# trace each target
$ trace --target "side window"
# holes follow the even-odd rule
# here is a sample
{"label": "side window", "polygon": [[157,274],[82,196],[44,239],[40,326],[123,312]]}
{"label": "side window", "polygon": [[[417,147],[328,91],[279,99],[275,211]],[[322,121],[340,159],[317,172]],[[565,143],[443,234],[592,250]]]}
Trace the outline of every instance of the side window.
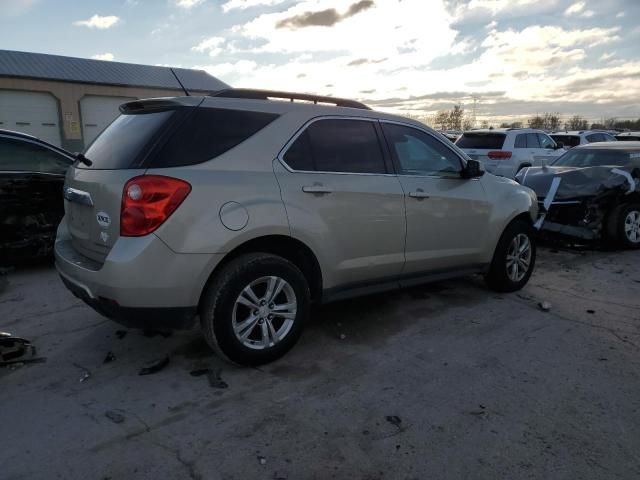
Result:
{"label": "side window", "polygon": [[540,146],[540,142],[538,136],[538,134],[532,133],[528,133],[530,134],[526,134],[527,140],[527,147],[530,148],[541,148]]}
{"label": "side window", "polygon": [[11,171],[22,171],[39,172],[63,175],[72,162],[68,159],[57,153],[49,149],[32,143],[14,139],[4,138],[0,138],[0,170]]}
{"label": "side window", "polygon": [[527,148],[526,134],[519,134],[516,136],[514,148]]}
{"label": "side window", "polygon": [[555,144],[552,139],[548,136],[544,134],[537,134],[537,135],[539,139],[541,148],[549,149],[554,148]]}
{"label": "side window", "polygon": [[370,121],[352,120],[340,120],[328,119],[314,122],[306,130],[316,171],[327,172],[362,173],[386,173],[383,156],[374,123]]}
{"label": "side window", "polygon": [[295,141],[289,148],[283,158],[285,162],[291,169],[301,171],[311,171],[315,170],[308,132],[305,130]]}
{"label": "side window", "polygon": [[395,160],[399,167],[399,174],[410,175],[458,176],[462,166],[460,158],[450,149],[438,139],[422,131],[409,127],[393,124],[383,123],[382,127],[386,138],[388,142]]}
{"label": "side window", "polygon": [[616,141],[615,137],[611,136],[613,135],[606,134],[602,134],[604,138],[603,141]]}

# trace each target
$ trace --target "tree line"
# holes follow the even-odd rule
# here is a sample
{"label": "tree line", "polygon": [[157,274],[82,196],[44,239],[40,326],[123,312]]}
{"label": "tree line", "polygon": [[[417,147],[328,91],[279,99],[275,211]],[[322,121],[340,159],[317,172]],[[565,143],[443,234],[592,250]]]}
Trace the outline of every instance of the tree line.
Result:
{"label": "tree line", "polygon": [[[537,114],[525,121],[505,122],[499,124],[499,128],[521,128],[525,127],[551,131],[558,130],[580,130],[597,129],[640,130],[640,118],[636,120],[619,120],[614,117],[604,119],[600,122],[589,123],[587,119],[580,115],[573,115],[567,118],[557,112],[546,112],[542,114]],[[424,117],[413,117],[439,130],[468,130],[475,127],[486,128],[492,127],[496,124],[485,118],[477,125],[473,114],[469,115],[461,103],[448,110],[441,110],[430,116]]]}

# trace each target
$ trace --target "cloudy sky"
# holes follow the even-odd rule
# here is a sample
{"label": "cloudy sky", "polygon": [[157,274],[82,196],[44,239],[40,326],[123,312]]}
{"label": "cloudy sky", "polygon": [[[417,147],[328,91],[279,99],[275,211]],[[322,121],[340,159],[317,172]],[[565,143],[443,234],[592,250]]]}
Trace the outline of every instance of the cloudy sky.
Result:
{"label": "cloudy sky", "polygon": [[0,48],[137,63],[168,65],[204,69],[234,86],[302,91],[361,99],[379,109],[420,116],[461,103],[470,110],[474,95],[478,100],[478,118],[490,117],[498,121],[520,118],[547,111],[582,115],[594,120],[604,117],[640,117],[640,0],[117,0],[0,0]]}

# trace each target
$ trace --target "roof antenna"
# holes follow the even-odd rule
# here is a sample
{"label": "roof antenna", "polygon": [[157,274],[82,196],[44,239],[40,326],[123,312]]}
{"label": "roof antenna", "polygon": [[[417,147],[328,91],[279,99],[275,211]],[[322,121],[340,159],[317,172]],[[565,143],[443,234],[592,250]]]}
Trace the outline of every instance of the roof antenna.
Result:
{"label": "roof antenna", "polygon": [[187,90],[182,83],[177,75],[173,69],[174,68],[170,68],[170,70],[183,90],[186,96],[190,96],[189,92]]}

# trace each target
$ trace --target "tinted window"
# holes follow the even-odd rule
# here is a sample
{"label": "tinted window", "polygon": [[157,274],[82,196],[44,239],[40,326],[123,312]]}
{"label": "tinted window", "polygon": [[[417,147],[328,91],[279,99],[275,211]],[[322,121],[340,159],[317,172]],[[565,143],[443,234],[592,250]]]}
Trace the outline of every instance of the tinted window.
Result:
{"label": "tinted window", "polygon": [[56,152],[45,147],[25,141],[0,137],[0,170],[13,171],[20,171],[39,172],[63,175],[72,162],[71,160]]}
{"label": "tinted window", "polygon": [[580,145],[580,137],[572,135],[552,135],[553,140],[556,142],[561,142],[564,146],[569,147],[574,147]]}
{"label": "tinted window", "polygon": [[306,129],[311,148],[315,170],[326,172],[374,173],[386,173],[383,157],[373,122],[354,120],[321,120],[313,123]]}
{"label": "tinted window", "polygon": [[150,167],[171,167],[198,164],[214,158],[228,151],[251,137],[279,117],[275,114],[238,110],[203,108],[196,108],[181,124],[158,153],[154,155]]}
{"label": "tinted window", "polygon": [[383,130],[401,174],[426,175],[449,176],[453,175],[458,176],[461,169],[461,162],[457,155],[441,141],[426,133],[413,128],[392,124],[383,123]]}
{"label": "tinted window", "polygon": [[124,169],[129,168],[151,142],[154,136],[165,123],[176,113],[172,110],[152,113],[120,115],[98,136],[85,152],[85,156],[92,161],[92,167],[78,162],[76,168],[108,169]]}
{"label": "tinted window", "polygon": [[640,155],[640,151],[600,150],[602,149],[573,149],[564,154],[553,163],[554,166],[581,167],[608,166],[627,166],[632,163],[636,164],[636,160]]}
{"label": "tinted window", "polygon": [[525,148],[527,147],[526,134],[517,134],[514,146],[516,148]]}
{"label": "tinted window", "polygon": [[537,134],[533,133],[527,133],[526,136],[527,148],[541,148],[539,139]]}
{"label": "tinted window", "polygon": [[544,134],[537,134],[538,138],[540,142],[540,147],[543,148],[547,149],[554,148],[555,144],[552,139],[548,136]]}
{"label": "tinted window", "polygon": [[618,141],[639,141],[640,139],[640,135],[620,135],[615,137]]}
{"label": "tinted window", "polygon": [[459,148],[470,149],[502,149],[506,136],[507,135],[500,133],[486,133],[466,132],[457,140],[456,144]]}
{"label": "tinted window", "polygon": [[308,132],[304,131],[289,148],[283,158],[286,164],[292,169],[300,171],[311,171],[315,170]]}
{"label": "tinted window", "polygon": [[602,134],[604,138],[603,142],[604,141],[616,141],[615,137],[609,134]]}

